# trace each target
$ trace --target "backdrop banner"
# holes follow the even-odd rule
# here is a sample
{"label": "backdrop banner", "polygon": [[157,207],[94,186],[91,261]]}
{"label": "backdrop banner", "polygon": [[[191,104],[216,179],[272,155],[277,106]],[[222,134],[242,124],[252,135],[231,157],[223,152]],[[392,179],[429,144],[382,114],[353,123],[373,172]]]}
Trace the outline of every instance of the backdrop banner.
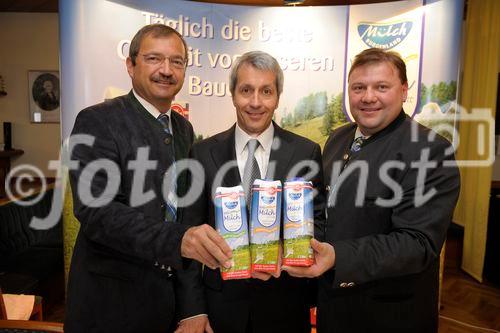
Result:
{"label": "backdrop banner", "polygon": [[[378,47],[398,51],[407,62],[410,91],[405,110],[410,115],[418,114],[429,101],[442,106],[456,99],[456,81],[458,76],[463,0],[414,0],[365,5],[305,7],[261,7],[199,3],[191,1],[173,0],[162,2],[147,0],[61,0],[60,5],[62,103],[63,138],[70,134],[77,113],[85,107],[128,92],[132,88],[125,65],[131,38],[142,26],[152,23],[160,23],[174,27],[184,36],[189,47],[189,60],[184,87],[176,97],[176,106],[192,123],[199,138],[209,136],[226,129],[234,123],[236,118],[229,91],[228,78],[231,67],[238,55],[251,50],[264,50],[277,58],[285,72],[285,84],[275,119],[282,126],[322,144],[333,128],[350,119],[344,96],[348,70],[354,56],[365,48]],[[442,114],[450,108],[440,107]]]}

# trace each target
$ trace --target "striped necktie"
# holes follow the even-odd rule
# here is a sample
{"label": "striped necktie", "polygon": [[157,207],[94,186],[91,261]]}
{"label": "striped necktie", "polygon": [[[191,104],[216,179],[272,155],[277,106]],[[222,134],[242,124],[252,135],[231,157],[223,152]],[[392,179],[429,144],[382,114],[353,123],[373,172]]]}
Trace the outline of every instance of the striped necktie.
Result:
{"label": "striped necktie", "polygon": [[246,201],[248,209],[250,209],[251,195],[251,190],[254,180],[261,178],[259,167],[257,161],[255,157],[255,150],[259,147],[260,143],[257,139],[252,139],[247,142],[248,157],[245,165],[243,175],[243,186],[244,188]]}
{"label": "striped necktie", "polygon": [[173,136],[169,125],[170,121],[169,117],[166,113],[162,113],[157,119],[162,125],[165,132],[170,140],[169,145],[172,162],[170,167],[172,172],[165,175],[166,179],[165,178],[164,184],[168,186],[168,192],[166,200],[166,208],[165,220],[168,221],[176,222],[177,210],[177,196],[176,192],[177,188],[176,178],[177,178],[176,172],[175,157],[175,153],[173,141]]}

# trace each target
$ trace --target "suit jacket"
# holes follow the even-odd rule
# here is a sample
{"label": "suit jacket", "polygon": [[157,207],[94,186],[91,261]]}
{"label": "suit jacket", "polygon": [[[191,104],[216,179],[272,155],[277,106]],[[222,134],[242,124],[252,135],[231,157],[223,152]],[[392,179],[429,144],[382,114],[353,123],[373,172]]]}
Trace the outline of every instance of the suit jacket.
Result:
{"label": "suit jacket", "polygon": [[[254,279],[223,281],[219,269],[215,270],[204,267],[203,274],[203,283],[205,287],[209,319],[215,332],[220,333],[256,332],[260,333],[273,332],[310,332],[309,311],[311,280],[293,278],[282,272],[280,279],[272,278],[266,282]],[[196,224],[208,223],[215,228],[215,216],[212,191],[218,186],[230,187],[240,185],[241,181],[236,162],[235,141],[235,125],[228,130],[194,145],[192,149],[192,157],[201,163],[204,169],[204,180],[196,185],[203,188],[202,194],[192,207],[185,212],[185,222]],[[324,221],[324,195],[322,189],[323,182],[320,147],[309,140],[282,129],[274,124],[274,139],[266,178],[285,181],[290,170],[298,163],[305,160],[313,160],[319,168],[308,176],[315,187],[320,190],[314,201],[315,218],[318,228],[322,228]],[[224,176],[220,185],[213,186],[215,176],[225,163],[234,161],[234,163]],[[310,168],[304,168],[298,172],[298,177],[306,175]],[[200,177],[193,176],[193,183],[200,182]],[[271,172],[275,164],[275,173]]]}
{"label": "suit jacket", "polygon": [[[65,324],[65,332],[167,332],[176,315],[182,318],[205,311],[196,299],[191,298],[192,291],[186,286],[189,282],[175,276],[183,274],[184,263],[180,254],[180,243],[187,227],[179,223],[164,221],[166,207],[162,190],[163,175],[173,161],[171,143],[161,124],[147,112],[131,93],[90,107],[78,114],[71,137],[72,144],[78,142],[77,134],[86,134],[95,141],[91,144],[78,143],[72,153],[72,160],[79,161],[76,169],[70,170],[70,179],[73,193],[74,213],[81,225],[74,249],[69,278]],[[194,136],[191,124],[173,111],[171,116],[176,160],[186,158]],[[153,165],[146,169],[146,161],[138,162],[136,168],[145,167],[142,171],[132,169],[133,161],[138,159],[139,147]],[[183,176],[178,179],[178,192],[186,192],[187,177]],[[140,203],[139,193],[149,193],[153,197]],[[99,166],[107,166],[110,171],[106,173]],[[182,218],[182,210],[178,210],[178,217]],[[104,159],[107,164],[98,164]]]}
{"label": "suit jacket", "polygon": [[59,100],[53,92],[50,96],[47,92],[42,92],[36,101],[41,109],[47,111],[51,111],[59,107]]}
{"label": "suit jacket", "polygon": [[[459,193],[459,175],[450,146],[447,140],[412,120],[402,111],[398,118],[387,127],[369,138],[358,153],[349,153],[356,129],[356,124],[349,124],[333,132],[326,143],[323,156],[328,195],[327,222],[325,239],[334,246],[336,253],[336,267],[324,275],[319,281],[318,312],[318,332],[437,332],[439,256]],[[431,160],[424,173],[419,172],[417,161]],[[348,158],[347,166],[338,178],[339,171],[345,162],[344,155]],[[382,203],[379,199],[390,200],[396,197],[402,200]],[[422,194],[431,196],[419,197],[419,190]],[[357,195],[361,203],[356,204]]]}

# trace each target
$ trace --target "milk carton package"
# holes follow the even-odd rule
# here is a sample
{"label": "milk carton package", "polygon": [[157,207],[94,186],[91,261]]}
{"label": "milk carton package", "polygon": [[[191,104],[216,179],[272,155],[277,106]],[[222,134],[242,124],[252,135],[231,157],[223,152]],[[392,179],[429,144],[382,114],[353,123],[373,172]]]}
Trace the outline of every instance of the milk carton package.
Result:
{"label": "milk carton package", "polygon": [[269,181],[257,179],[252,186],[252,190],[250,232],[250,245],[252,261],[252,270],[257,271],[273,272],[277,270],[279,259],[280,226],[281,210],[282,188],[280,181]]}
{"label": "milk carton package", "polygon": [[227,269],[222,267],[221,271],[223,280],[238,279],[245,279],[251,276],[250,255],[247,217],[244,191],[242,186],[236,186],[234,187],[217,187],[215,197],[215,228],[228,244],[232,251],[232,263],[231,267]]}
{"label": "milk carton package", "polygon": [[311,266],[314,261],[313,250],[310,245],[310,241],[314,236],[313,194],[312,182],[307,182],[301,179],[284,182],[284,204],[283,208],[284,212],[283,233],[284,240],[283,257],[283,264],[291,266]]}

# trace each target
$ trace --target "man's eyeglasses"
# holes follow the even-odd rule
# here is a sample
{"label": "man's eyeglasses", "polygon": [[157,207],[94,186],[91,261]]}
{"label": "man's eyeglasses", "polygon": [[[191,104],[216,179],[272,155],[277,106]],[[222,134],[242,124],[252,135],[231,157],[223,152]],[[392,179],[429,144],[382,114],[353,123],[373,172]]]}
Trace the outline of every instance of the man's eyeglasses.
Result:
{"label": "man's eyeglasses", "polygon": [[185,67],[186,61],[181,57],[167,57],[163,55],[159,54],[142,54],[142,58],[143,57],[145,62],[149,65],[156,66],[163,65],[166,60],[168,60],[170,65],[174,68],[179,69],[184,69]]}

